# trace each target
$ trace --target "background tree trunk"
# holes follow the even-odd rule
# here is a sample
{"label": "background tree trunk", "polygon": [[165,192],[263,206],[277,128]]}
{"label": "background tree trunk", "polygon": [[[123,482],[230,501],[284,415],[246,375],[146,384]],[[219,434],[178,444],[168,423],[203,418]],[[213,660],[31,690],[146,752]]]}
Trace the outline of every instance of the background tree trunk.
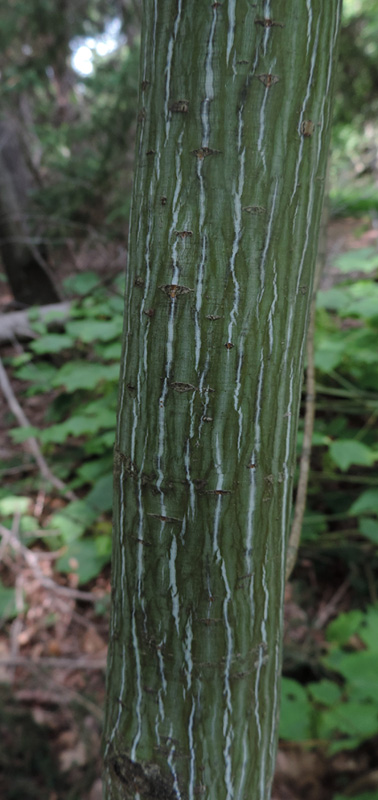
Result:
{"label": "background tree trunk", "polygon": [[106,800],[158,798],[268,798],[276,753],[285,561],[305,339],[329,142],[331,101],[341,0],[289,0],[284,4],[228,0],[222,3],[145,0],[142,43],[141,102],[127,280],[124,343],[115,463],[115,512],[112,613],[105,748]]}
{"label": "background tree trunk", "polygon": [[53,303],[60,299],[46,260],[47,250],[31,235],[28,217],[31,209],[30,191],[35,187],[32,175],[25,158],[19,133],[15,124],[11,118],[2,118],[0,122],[0,256],[15,300],[26,305]]}

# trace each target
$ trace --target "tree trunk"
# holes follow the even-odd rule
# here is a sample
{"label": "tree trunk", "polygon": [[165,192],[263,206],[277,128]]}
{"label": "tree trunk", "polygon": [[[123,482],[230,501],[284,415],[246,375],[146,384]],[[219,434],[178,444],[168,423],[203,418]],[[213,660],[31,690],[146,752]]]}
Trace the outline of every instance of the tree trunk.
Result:
{"label": "tree trunk", "polygon": [[30,200],[29,193],[33,186],[33,179],[25,159],[16,125],[8,118],[2,118],[0,122],[0,256],[15,300],[26,305],[53,303],[59,300],[59,294],[48,266],[45,249],[31,236],[28,221]]}
{"label": "tree trunk", "polygon": [[276,753],[285,563],[303,357],[329,141],[331,100],[341,0],[288,0],[283,4],[228,0],[222,3],[145,0],[141,60],[141,101],[126,294],[125,328],[115,460],[115,509],[112,612],[105,739],[106,800],[161,798],[268,800]]}

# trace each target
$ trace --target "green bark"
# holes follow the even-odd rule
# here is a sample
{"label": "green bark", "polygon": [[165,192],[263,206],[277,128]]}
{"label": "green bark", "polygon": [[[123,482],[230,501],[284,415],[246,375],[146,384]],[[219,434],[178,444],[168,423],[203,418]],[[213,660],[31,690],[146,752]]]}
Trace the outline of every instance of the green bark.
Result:
{"label": "green bark", "polygon": [[145,0],[141,60],[141,100],[127,276],[125,325],[115,466],[115,511],[112,609],[105,736],[105,795],[107,800],[161,798],[268,800],[276,752],[285,560],[304,349],[329,141],[331,100],[341,0],[287,0],[283,3],[225,0],[221,3]]}

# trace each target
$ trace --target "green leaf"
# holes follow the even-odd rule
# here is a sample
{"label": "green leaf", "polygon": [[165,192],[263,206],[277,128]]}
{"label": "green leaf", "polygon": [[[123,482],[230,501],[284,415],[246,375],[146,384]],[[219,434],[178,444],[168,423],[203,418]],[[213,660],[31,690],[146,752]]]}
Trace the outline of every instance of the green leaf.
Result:
{"label": "green leaf", "polygon": [[349,510],[349,514],[353,516],[357,516],[362,513],[373,513],[378,514],[378,489],[370,489],[363,492],[359,497],[352,505]]}
{"label": "green leaf", "polygon": [[[56,565],[57,569],[61,572],[72,573],[77,573],[79,578],[79,584],[86,583],[98,575],[101,570],[110,561],[110,553],[99,553],[96,544],[96,540],[82,540],[70,543],[65,553],[57,560]],[[102,543],[99,549],[104,546]]]}
{"label": "green leaf", "polygon": [[297,682],[291,679],[283,678],[282,683],[280,729],[280,738],[287,739],[293,741],[301,741],[310,738],[310,722],[311,704],[304,688]]}
{"label": "green leaf", "polygon": [[66,327],[67,333],[74,338],[86,343],[90,343],[97,340],[104,341],[109,341],[120,337],[122,332],[123,322],[121,317],[116,317],[112,320],[87,319],[81,320],[76,320],[68,323]]}
{"label": "green leaf", "polygon": [[334,287],[326,291],[319,290],[317,294],[316,301],[317,308],[322,309],[327,309],[339,311],[344,309],[350,301],[350,291],[346,288]]}
{"label": "green leaf", "polygon": [[307,685],[307,689],[314,701],[326,706],[332,706],[341,700],[342,691],[336,682],[324,679],[318,682],[311,683]]}
{"label": "green leaf", "polygon": [[107,472],[111,472],[112,468],[113,456],[111,455],[89,461],[80,466],[77,471],[80,477],[85,482],[92,482],[101,477]]}
{"label": "green leaf", "polygon": [[32,437],[37,438],[40,434],[40,430],[33,426],[24,426],[26,427],[15,428],[10,430],[9,432],[12,439],[15,443],[21,443]]}
{"label": "green leaf", "polygon": [[93,523],[97,519],[98,513],[84,500],[70,502],[63,510],[56,513],[51,517],[49,528],[58,529],[62,537],[65,542],[71,542],[79,538]]}
{"label": "green leaf", "polygon": [[75,318],[80,320],[92,318],[102,319],[105,318],[113,318],[113,315],[109,305],[109,301],[104,302],[100,301],[94,297],[88,297],[74,308],[74,314]]}
{"label": "green leaf", "polygon": [[303,523],[303,530],[302,535],[304,541],[313,541],[317,539],[323,532],[327,530],[327,521],[325,516],[311,511],[306,511],[304,516]]}
{"label": "green leaf", "polygon": [[23,496],[16,496],[10,495],[0,499],[0,514],[7,516],[18,514],[25,514],[30,504],[30,498]]}
{"label": "green leaf", "polygon": [[317,341],[315,353],[315,365],[322,373],[328,373],[337,367],[343,360],[347,347],[346,337],[343,339],[337,339],[336,335],[333,334],[332,338],[328,337],[324,337],[319,341]]}
{"label": "green leaf", "polygon": [[33,342],[29,346],[36,354],[56,353],[68,348],[72,347],[74,343],[74,339],[65,334],[49,334],[42,337]]}
{"label": "green leaf", "polygon": [[378,638],[377,634],[378,628],[378,605],[370,606],[369,607],[359,629],[359,635],[371,651],[374,651],[378,655]]}
{"label": "green leaf", "polygon": [[65,423],[60,424],[52,425],[39,432],[39,437],[42,444],[53,443],[59,444],[63,444],[66,440],[69,434]]}
{"label": "green leaf", "polygon": [[95,538],[97,553],[101,555],[107,556],[110,560],[112,548],[112,542],[111,535],[100,535]]}
{"label": "green leaf", "polygon": [[95,484],[93,488],[87,496],[86,502],[100,512],[108,511],[112,509],[113,491],[113,477],[111,472],[110,474],[102,476]]}
{"label": "green leaf", "polygon": [[346,273],[355,271],[368,273],[378,269],[378,257],[376,248],[372,247],[351,250],[344,253],[337,257],[334,261],[335,266],[341,271]]}
{"label": "green leaf", "polygon": [[64,385],[68,392],[73,392],[80,389],[93,389],[104,379],[108,380],[108,371],[110,367],[105,368],[102,364],[88,363],[81,361],[73,361],[64,365],[57,373],[53,381],[53,386],[59,386]]}
{"label": "green leaf", "polygon": [[33,538],[33,533],[39,530],[39,525],[37,520],[35,517],[26,514],[21,517],[20,522],[20,533],[24,536],[30,534]]}
{"label": "green leaf", "polygon": [[351,439],[340,440],[332,441],[329,447],[329,452],[332,459],[337,466],[343,471],[347,471],[352,464],[364,466],[371,466],[378,458],[378,454],[361,442]]}
{"label": "green leaf", "polygon": [[341,734],[357,738],[361,741],[374,736],[378,733],[378,707],[367,702],[356,702],[351,700],[340,704],[334,709],[324,712],[323,717],[323,725],[328,731],[329,736]]}
{"label": "green leaf", "polygon": [[348,684],[347,688],[348,692],[353,698],[368,699],[377,701],[378,691],[377,652],[366,650],[350,653],[339,650],[335,650],[325,657],[323,663],[328,667],[338,672],[344,677]]}
{"label": "green leaf", "polygon": [[[116,387],[112,388],[112,392],[107,391],[105,395],[100,396],[95,400],[82,405],[82,411],[85,415],[92,416],[96,416],[100,415],[105,420],[107,414],[113,415],[116,410],[117,404],[117,396],[118,392]],[[111,425],[114,426],[114,421],[112,417]]]}
{"label": "green leaf", "polygon": [[371,293],[370,287],[365,290],[368,292],[368,296],[355,300],[348,305],[344,310],[343,316],[356,316],[365,319],[370,319],[378,316],[378,297],[377,293]]}
{"label": "green leaf", "polygon": [[95,272],[91,271],[86,271],[76,275],[65,279],[64,284],[65,289],[71,293],[75,294],[84,295],[92,291],[99,283],[99,279]]}
{"label": "green leaf", "polygon": [[122,351],[122,346],[121,341],[115,341],[108,345],[98,345],[96,348],[96,352],[98,352],[102,359],[106,361],[112,361],[110,360],[118,361],[121,359]]}
{"label": "green leaf", "polygon": [[358,610],[353,610],[349,612],[341,614],[327,626],[326,633],[326,637],[328,641],[336,643],[341,646],[345,645],[358,629],[364,617],[363,612]]}
{"label": "green leaf", "polygon": [[358,525],[360,533],[367,538],[373,543],[378,545],[378,522],[376,519],[365,517],[361,517],[359,521]]}
{"label": "green leaf", "polygon": [[11,588],[5,587],[0,580],[0,619],[6,620],[7,619],[11,619],[17,616],[18,612],[16,605],[15,594],[15,589]]}
{"label": "green leaf", "polygon": [[124,275],[122,274],[120,279],[121,281],[121,285],[120,290],[121,294],[120,296],[114,295],[109,298],[108,303],[110,309],[115,313],[120,315],[123,320],[124,306]]}
{"label": "green leaf", "polygon": [[56,368],[45,362],[36,363],[32,362],[23,366],[17,370],[17,376],[20,380],[24,380],[32,383],[34,392],[32,393],[43,393],[48,389],[49,389],[57,372]]}
{"label": "green leaf", "polygon": [[90,440],[90,438],[85,444],[85,449],[86,453],[90,454],[94,454],[103,453],[104,451],[108,451],[114,447],[115,432],[112,430],[98,436],[94,439]]}

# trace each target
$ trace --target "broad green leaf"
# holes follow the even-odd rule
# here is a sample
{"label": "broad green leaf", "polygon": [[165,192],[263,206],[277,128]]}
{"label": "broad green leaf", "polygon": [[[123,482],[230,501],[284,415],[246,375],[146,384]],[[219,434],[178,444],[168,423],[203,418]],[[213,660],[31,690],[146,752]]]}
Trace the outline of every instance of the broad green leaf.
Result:
{"label": "broad green leaf", "polygon": [[304,541],[313,541],[317,539],[323,532],[327,530],[327,522],[325,516],[321,514],[317,514],[316,512],[306,511],[304,517],[303,521],[303,525],[302,536]]}
{"label": "broad green leaf", "polygon": [[33,426],[26,426],[28,427],[23,427],[11,429],[9,433],[12,439],[16,443],[21,443],[32,437],[37,438],[40,434],[40,430]]}
{"label": "broad green leaf", "polygon": [[66,290],[74,294],[84,295],[92,291],[99,283],[99,278],[94,271],[86,271],[66,279],[65,278],[64,285]]}
{"label": "broad green leaf", "polygon": [[364,617],[363,612],[358,610],[353,610],[349,612],[341,614],[327,626],[326,633],[326,637],[328,641],[336,643],[341,646],[345,645],[349,640],[357,631]]}
{"label": "broad green leaf", "polygon": [[[117,407],[118,386],[112,386],[111,391],[107,391],[105,395],[100,396],[94,400],[82,405],[82,412],[86,415],[92,416],[92,415],[96,416],[100,414],[105,415],[110,413],[113,414]],[[107,384],[107,389],[110,387]]]}
{"label": "broad green leaf", "polygon": [[81,320],[95,317],[96,319],[113,317],[108,301],[104,302],[98,300],[92,297],[88,297],[76,306],[73,315],[76,319]]}
{"label": "broad green leaf", "polygon": [[364,466],[371,466],[378,458],[378,454],[361,442],[351,439],[340,440],[332,441],[329,447],[329,452],[332,459],[337,466],[343,471],[347,471],[352,464]]}
{"label": "broad green leaf", "polygon": [[363,492],[359,497],[352,505],[349,510],[349,515],[356,516],[362,513],[373,513],[378,514],[378,489],[370,489]]}
{"label": "broad green leaf", "polygon": [[327,309],[339,311],[345,308],[351,300],[348,288],[334,287],[325,291],[319,290],[316,299],[317,308]]}
{"label": "broad green leaf", "polygon": [[[378,605],[373,606],[369,606],[359,629],[359,635],[371,651],[376,653],[378,659]],[[378,696],[377,701],[378,703]]]}
{"label": "broad green leaf", "polygon": [[71,361],[63,366],[56,375],[52,383],[56,387],[64,385],[68,392],[73,392],[82,389],[93,389],[104,379],[108,380],[108,371],[110,367],[105,368],[102,364],[88,363],[81,361]]}
{"label": "broad green leaf", "polygon": [[48,334],[45,336],[41,337],[30,344],[30,348],[37,354],[56,353],[68,348],[72,347],[74,343],[74,339],[68,335],[64,334]]}
{"label": "broad green leaf", "polygon": [[25,514],[30,504],[30,498],[23,496],[16,496],[10,495],[0,499],[0,514],[5,516],[9,516],[15,514]]}
{"label": "broad green leaf", "polygon": [[101,429],[111,427],[113,428],[115,423],[115,414],[110,412],[107,414],[105,410],[96,417],[92,416],[76,416],[71,418],[71,420],[67,421],[67,428],[72,435],[76,436],[80,436],[83,434],[95,433]]}
{"label": "broad green leaf", "polygon": [[86,502],[100,512],[108,511],[112,509],[113,489],[113,477],[111,472],[110,474],[102,476],[95,484],[93,488],[87,496],[86,498]]}
{"label": "broad green leaf", "polygon": [[356,282],[350,288],[351,300],[342,312],[342,316],[347,316],[352,315],[364,318],[373,318],[378,316],[378,287],[376,283],[364,280]]}
{"label": "broad green leaf", "polygon": [[110,297],[108,301],[109,307],[114,313],[119,314],[123,319],[124,307],[124,276],[122,273],[121,279],[122,283],[121,290],[121,295],[114,295]]}
{"label": "broad green leaf", "polygon": [[121,358],[122,350],[122,346],[121,341],[115,341],[108,345],[97,345],[96,350],[99,354],[103,360],[108,361],[115,360],[119,361]]}
{"label": "broad green leaf", "polygon": [[52,425],[39,432],[39,438],[43,445],[44,444],[51,443],[62,444],[65,442],[69,434],[65,422],[60,424]]}
{"label": "broad green leaf", "polygon": [[377,651],[365,650],[350,653],[339,650],[334,650],[325,657],[323,662],[326,666],[339,672],[345,679],[347,683],[347,690],[349,695],[354,698],[369,699],[377,701],[378,695]]}
{"label": "broad green leaf", "polygon": [[26,514],[21,517],[20,522],[20,533],[24,535],[29,534],[33,537],[33,533],[39,530],[39,526],[38,521],[35,517]]}
{"label": "broad green leaf", "polygon": [[317,342],[315,353],[315,366],[323,373],[328,373],[337,367],[343,360],[347,347],[346,337],[342,340],[333,335],[332,337],[323,338]]}
{"label": "broad green leaf", "polygon": [[98,514],[85,500],[71,502],[63,509],[52,516],[50,522],[49,527],[59,530],[65,542],[70,542],[80,537],[94,522],[97,518]]}
{"label": "broad green leaf", "polygon": [[107,472],[112,472],[113,455],[109,455],[102,458],[95,459],[91,461],[88,461],[80,466],[77,471],[79,476],[83,479],[84,482],[92,482],[101,477]]}
{"label": "broad green leaf", "polygon": [[0,619],[4,620],[9,619],[16,617],[18,613],[16,605],[15,596],[15,589],[11,588],[5,587],[0,580]]}
{"label": "broad green leaf", "polygon": [[327,721],[330,729],[333,727],[335,733],[339,733],[346,734],[354,738],[357,737],[362,740],[375,736],[378,732],[378,706],[365,702],[357,702],[351,700],[339,704],[336,708],[324,713],[324,718],[329,717]]}
{"label": "broad green leaf", "polygon": [[368,273],[378,269],[378,256],[376,248],[372,247],[355,249],[343,253],[334,260],[335,266],[343,272],[364,272]]}
{"label": "broad green leaf", "polygon": [[305,689],[297,682],[291,679],[282,678],[281,699],[280,734],[281,738],[293,741],[301,741],[310,738],[310,721],[311,705]]}
{"label": "broad green leaf", "polygon": [[55,442],[56,443],[64,443],[69,435],[79,437],[83,435],[95,434],[100,430],[104,428],[114,428],[115,420],[115,413],[106,415],[99,415],[98,418],[87,416],[74,416],[63,423],[51,426],[47,428],[40,433],[40,438],[43,443]]}
{"label": "broad green leaf", "polygon": [[307,684],[307,688],[313,700],[325,706],[332,706],[340,700],[342,693],[342,691],[338,685],[333,681],[323,679],[322,681]]}
{"label": "broad green leaf", "polygon": [[95,439],[88,439],[85,443],[85,452],[89,454],[96,454],[105,452],[109,450],[114,447],[115,433],[113,430],[107,432],[103,434],[98,435]]}
{"label": "broad green leaf", "polygon": [[64,541],[68,543],[81,537],[85,531],[86,527],[82,522],[75,520],[71,518],[63,512],[57,512],[50,518],[49,529],[58,530],[60,533]]}
{"label": "broad green leaf", "polygon": [[[83,411],[88,422],[90,422],[93,426],[93,420],[95,420],[98,426],[98,429],[114,428],[116,419],[116,409],[111,407],[111,403],[109,402],[107,408],[100,404],[99,403],[94,412],[95,403],[83,408]],[[378,459],[378,452],[377,457]]]}
{"label": "broad green leaf", "polygon": [[[57,560],[56,567],[60,572],[73,573],[77,573],[79,578],[79,584],[86,583],[98,575],[101,570],[110,561],[110,553],[99,553],[96,544],[96,540],[79,540],[68,545],[66,552]],[[103,547],[103,542],[99,548]]]}
{"label": "broad green leaf", "polygon": [[100,535],[95,538],[97,553],[100,555],[108,556],[110,559],[112,547],[112,542],[111,535]]}
{"label": "broad green leaf", "polygon": [[358,525],[360,533],[374,543],[378,545],[378,522],[376,519],[365,517],[359,519]]}
{"label": "broad green leaf", "polygon": [[37,363],[33,362],[22,366],[22,367],[17,370],[17,377],[21,380],[27,381],[33,384],[33,392],[29,391],[28,393],[42,393],[46,391],[46,387],[51,387],[53,380],[57,373],[57,369],[50,364],[43,362],[39,362]]}
{"label": "broad green leaf", "polygon": [[73,338],[89,344],[97,340],[104,341],[110,341],[121,336],[123,324],[122,317],[116,317],[112,320],[89,319],[70,321],[66,327],[67,333]]}
{"label": "broad green leaf", "polygon": [[343,316],[356,316],[365,319],[373,318],[378,316],[378,297],[377,293],[373,293],[373,296],[370,296],[370,292],[367,288],[368,296],[353,301],[344,310]]}

